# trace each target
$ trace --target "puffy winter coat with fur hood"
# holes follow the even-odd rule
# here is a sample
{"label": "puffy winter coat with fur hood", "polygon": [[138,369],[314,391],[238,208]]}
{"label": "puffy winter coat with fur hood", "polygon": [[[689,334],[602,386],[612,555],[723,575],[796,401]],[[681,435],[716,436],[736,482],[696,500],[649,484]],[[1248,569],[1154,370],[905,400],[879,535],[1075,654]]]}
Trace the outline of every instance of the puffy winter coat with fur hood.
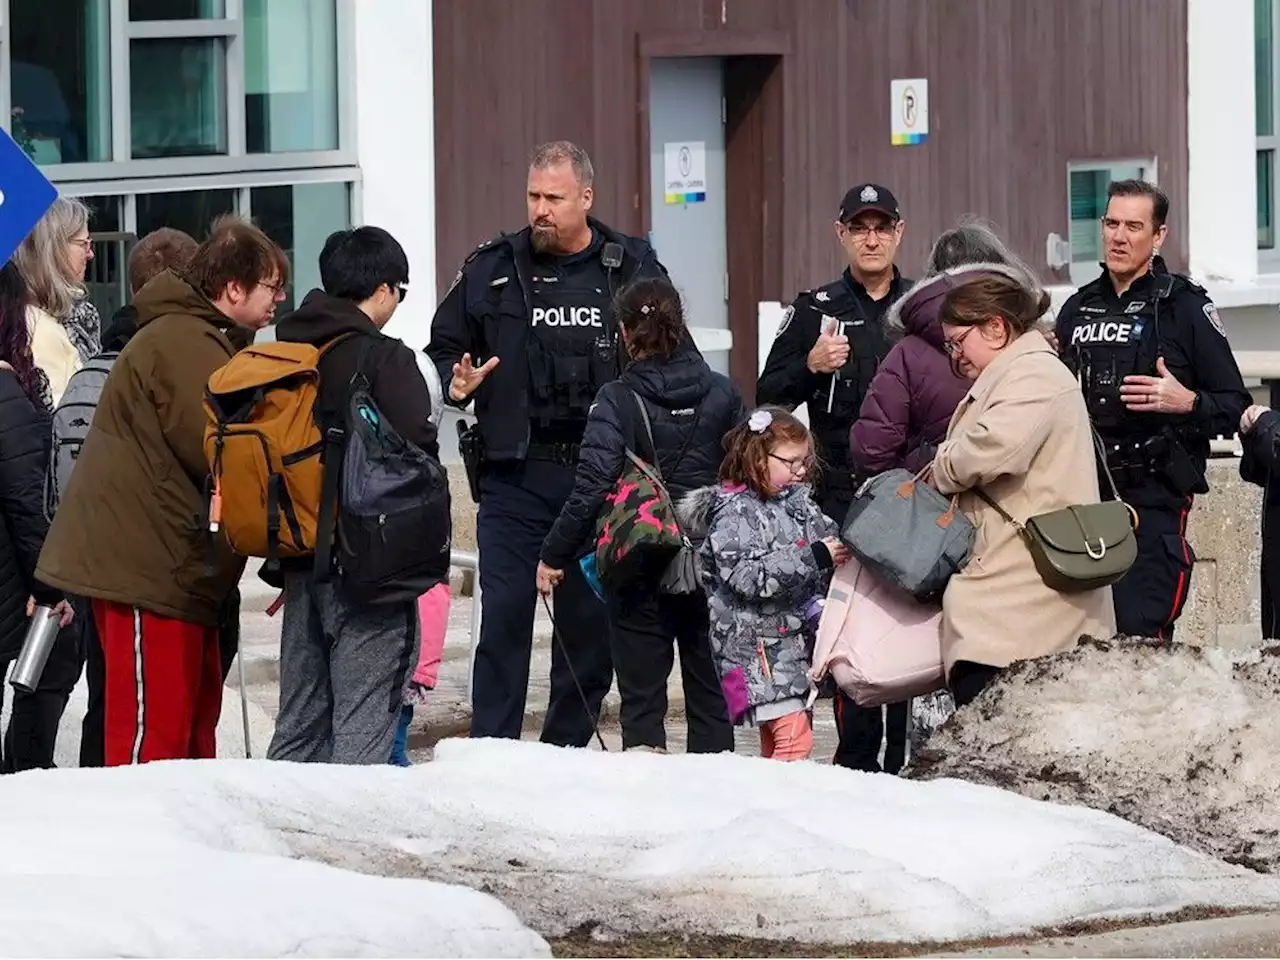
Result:
{"label": "puffy winter coat with fur hood", "polygon": [[708,596],[711,648],[723,686],[745,683],[747,702],[753,712],[767,705],[806,696],[810,685],[807,675],[813,640],[808,617],[812,601],[825,596],[830,580],[830,558],[823,546],[815,550],[813,544],[838,533],[837,525],[816,506],[807,485],[794,485],[767,501],[742,486],[709,487],[692,492],[679,503],[678,513],[683,529],[691,538],[702,541],[699,550],[704,588]]}
{"label": "puffy winter coat with fur hood", "polygon": [[866,477],[897,467],[916,472],[931,460],[937,446],[945,436],[952,415],[972,383],[954,373],[944,349],[944,339],[939,318],[940,305],[953,284],[949,276],[942,274],[921,280],[890,308],[885,324],[890,336],[904,334],[881,363],[868,389],[850,435],[850,463],[856,474]]}

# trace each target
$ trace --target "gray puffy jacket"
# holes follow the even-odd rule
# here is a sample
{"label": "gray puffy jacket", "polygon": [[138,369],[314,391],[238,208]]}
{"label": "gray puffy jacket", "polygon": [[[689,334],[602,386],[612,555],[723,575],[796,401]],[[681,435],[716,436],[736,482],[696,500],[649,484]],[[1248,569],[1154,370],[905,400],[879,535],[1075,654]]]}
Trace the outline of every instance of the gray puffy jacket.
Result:
{"label": "gray puffy jacket", "polygon": [[831,570],[818,558],[827,556],[824,549],[815,552],[812,544],[838,534],[838,526],[816,506],[807,485],[793,485],[777,497],[765,501],[743,487],[704,488],[691,493],[680,504],[680,519],[687,536],[698,539],[703,583],[708,597],[711,647],[722,683],[737,670],[744,675],[748,705],[753,708],[805,696],[809,689],[808,670],[813,638],[808,616],[813,600],[825,597]]}

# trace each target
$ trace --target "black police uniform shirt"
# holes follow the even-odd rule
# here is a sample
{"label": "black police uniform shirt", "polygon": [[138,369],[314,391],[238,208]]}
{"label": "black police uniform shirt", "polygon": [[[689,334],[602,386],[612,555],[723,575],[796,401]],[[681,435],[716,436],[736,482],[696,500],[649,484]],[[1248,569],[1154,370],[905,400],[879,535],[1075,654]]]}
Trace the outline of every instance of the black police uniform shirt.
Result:
{"label": "black police uniform shirt", "polygon": [[[877,368],[891,347],[884,332],[884,318],[890,306],[909,289],[914,281],[903,278],[895,266],[888,294],[878,300],[872,298],[863,285],[854,279],[848,267],[835,282],[800,294],[787,310],[757,385],[757,403],[782,406],[791,409],[806,403],[811,428],[821,446],[822,457],[829,469],[823,474],[826,485],[844,489],[853,483],[848,476],[849,432]],[[849,337],[850,356],[845,366],[835,374],[814,374],[807,366],[809,354],[823,329],[834,319],[837,323],[836,332]]]}
{"label": "black police uniform shirt", "polygon": [[[1147,437],[1171,426],[1203,474],[1211,437],[1236,433],[1240,417],[1250,400],[1215,306],[1203,288],[1182,275],[1171,274],[1158,256],[1149,272],[1135,281],[1123,295],[1117,294],[1108,272],[1080,288],[1062,307],[1054,325],[1062,357],[1081,381],[1093,422],[1105,441]],[[1162,357],[1170,374],[1198,396],[1194,410],[1186,415],[1132,412],[1119,401],[1119,387],[1129,375],[1157,376],[1156,357]],[[1172,280],[1167,298],[1157,297]]]}
{"label": "black police uniform shirt", "polygon": [[[427,352],[447,385],[458,358],[468,352],[477,366],[496,354],[501,361],[468,399],[456,407],[473,401],[488,460],[522,460],[537,446],[579,443],[596,389],[618,375],[621,347],[612,314],[612,294],[635,277],[665,277],[667,273],[646,241],[618,233],[591,217],[592,241],[586,251],[565,257],[538,256],[531,251],[529,228],[485,242],[469,255],[435,314]],[[617,244],[622,250],[622,264],[611,268],[604,263],[607,244]]]}

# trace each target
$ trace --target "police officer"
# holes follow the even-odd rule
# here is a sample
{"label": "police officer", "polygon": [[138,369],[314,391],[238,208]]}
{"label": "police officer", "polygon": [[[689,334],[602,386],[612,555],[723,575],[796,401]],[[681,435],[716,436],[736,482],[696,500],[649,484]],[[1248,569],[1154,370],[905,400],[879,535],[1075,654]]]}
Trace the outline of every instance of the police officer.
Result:
{"label": "police officer", "polygon": [[[467,258],[435,316],[427,353],[439,369],[450,403],[463,408],[474,400],[478,434],[465,438],[473,489],[479,493],[478,540],[483,612],[473,678],[471,737],[520,738],[529,676],[535,599],[535,573],[542,543],[573,487],[578,449],[596,390],[619,375],[621,351],[611,305],[615,291],[635,276],[666,276],[648,243],[617,233],[591,217],[593,169],[585,150],[562,140],[537,147],[531,159],[527,184],[528,227],[484,243]],[[541,740],[559,745],[586,746],[612,678],[606,611],[577,569],[572,567],[554,595],[555,624],[560,636],[552,646],[551,689]]]}
{"label": "police officer", "polygon": [[1183,275],[1170,273],[1158,253],[1167,233],[1168,197],[1154,185],[1138,179],[1111,182],[1101,225],[1105,259],[1103,274],[1071,296],[1056,318],[1055,333],[1059,351],[1080,380],[1094,425],[1102,439],[1108,467],[1124,500],[1137,511],[1138,560],[1128,574],[1113,587],[1118,630],[1121,634],[1170,639],[1187,596],[1195,556],[1184,534],[1194,495],[1209,492],[1204,473],[1212,436],[1233,434],[1250,400],[1215,306],[1202,288]]}
{"label": "police officer", "polygon": [[[787,310],[756,388],[757,402],[793,408],[806,403],[811,429],[817,439],[824,465],[817,493],[823,511],[842,525],[858,478],[851,476],[848,458],[850,431],[877,367],[890,349],[882,324],[889,307],[911,287],[913,281],[903,278],[894,263],[904,230],[898,202],[890,190],[878,184],[866,183],[852,187],[843,198],[835,226],[836,236],[849,264],[837,280],[799,295]],[[834,705],[840,740],[835,762],[856,769],[876,771],[884,728],[881,708],[863,708],[837,690]],[[895,753],[900,742],[905,742],[906,704],[890,707],[890,739]]]}

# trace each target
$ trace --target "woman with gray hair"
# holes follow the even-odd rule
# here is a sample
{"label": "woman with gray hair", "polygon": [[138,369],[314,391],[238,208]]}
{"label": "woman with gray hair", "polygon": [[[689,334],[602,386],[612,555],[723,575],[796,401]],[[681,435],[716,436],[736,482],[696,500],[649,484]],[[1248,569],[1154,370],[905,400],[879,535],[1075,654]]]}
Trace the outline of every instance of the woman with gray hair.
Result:
{"label": "woman with gray hair", "polygon": [[862,479],[895,467],[917,471],[931,460],[933,451],[945,435],[949,419],[971,384],[955,372],[946,353],[937,311],[949,288],[944,271],[966,265],[995,264],[1010,266],[1026,275],[1029,284],[1036,284],[1033,272],[1011,251],[988,225],[976,219],[967,219],[939,236],[931,251],[924,276],[889,310],[885,321],[888,335],[899,339],[876,372],[865,397],[858,418],[851,430],[850,463]]}
{"label": "woman with gray hair", "polygon": [[50,406],[56,405],[71,376],[88,360],[100,351],[101,323],[97,309],[88,298],[84,283],[88,264],[94,257],[89,232],[89,209],[78,199],[59,197],[15,253],[15,261],[30,290],[31,301],[28,307],[28,319],[36,362],[49,378],[51,390]]}

